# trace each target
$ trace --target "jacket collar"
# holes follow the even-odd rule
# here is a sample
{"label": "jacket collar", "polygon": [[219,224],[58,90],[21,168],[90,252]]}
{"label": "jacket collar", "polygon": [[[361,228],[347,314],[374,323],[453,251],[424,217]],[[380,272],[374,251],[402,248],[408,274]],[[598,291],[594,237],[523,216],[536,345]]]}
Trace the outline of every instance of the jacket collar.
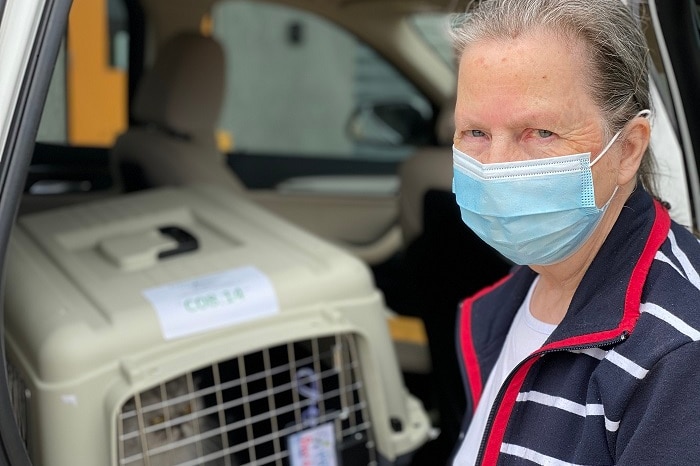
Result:
{"label": "jacket collar", "polygon": [[[584,276],[575,294],[565,317],[541,349],[548,350],[590,345],[595,346],[622,339],[633,330],[639,315],[642,290],[649,269],[656,253],[666,238],[670,227],[670,219],[665,209],[641,188],[637,188],[627,201],[609,235]],[[470,339],[471,351],[478,355],[482,374],[488,373],[496,360],[515,314],[525,297],[536,275],[529,267],[522,266],[514,270],[513,274],[491,289],[465,301],[462,307],[462,348],[464,352],[465,338]],[[469,335],[465,335],[465,317],[469,319]]]}
{"label": "jacket collar", "polygon": [[624,337],[633,331],[638,318],[644,283],[656,253],[666,239],[670,228],[670,217],[664,207],[640,187],[628,199],[608,237],[588,269],[574,295],[566,315],[542,349],[552,349],[561,347],[597,344]]}

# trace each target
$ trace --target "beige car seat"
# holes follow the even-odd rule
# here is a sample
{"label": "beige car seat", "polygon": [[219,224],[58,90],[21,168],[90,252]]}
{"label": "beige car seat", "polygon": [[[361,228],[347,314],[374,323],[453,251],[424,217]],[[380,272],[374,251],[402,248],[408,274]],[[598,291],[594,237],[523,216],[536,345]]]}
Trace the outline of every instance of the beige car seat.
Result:
{"label": "beige car seat", "polygon": [[225,76],[224,55],[221,45],[213,39],[194,33],[180,33],[165,42],[158,52],[152,68],[145,73],[138,86],[132,108],[132,115],[135,123],[115,141],[112,156],[113,170],[126,192],[151,186],[178,185],[189,183],[211,183],[228,185],[242,192],[244,188],[242,183],[226,165],[225,157],[217,148],[215,133],[224,96]]}
{"label": "beige car seat", "polygon": [[453,140],[454,130],[454,108],[455,102],[452,98],[442,108],[436,123],[436,133],[439,145],[420,148],[410,157],[403,162],[399,169],[400,186],[399,201],[399,212],[400,224],[403,235],[403,243],[405,247],[421,235],[423,228],[423,208],[425,194],[432,189],[446,191],[451,191],[453,174],[451,145]]}

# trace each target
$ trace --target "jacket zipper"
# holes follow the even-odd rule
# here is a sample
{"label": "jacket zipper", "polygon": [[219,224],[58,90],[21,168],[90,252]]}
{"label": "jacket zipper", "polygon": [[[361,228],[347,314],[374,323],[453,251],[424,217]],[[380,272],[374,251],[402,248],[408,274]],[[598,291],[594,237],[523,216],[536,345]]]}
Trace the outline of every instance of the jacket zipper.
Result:
{"label": "jacket zipper", "polygon": [[540,357],[550,353],[568,351],[574,351],[615,345],[623,342],[629,335],[630,331],[624,330],[620,336],[609,340],[583,345],[555,348],[533,353],[517,365],[509,374],[501,386],[492,406],[489,414],[480,445],[475,465],[480,465],[482,461],[494,419],[499,409],[506,390],[514,376],[526,362],[536,357]]}

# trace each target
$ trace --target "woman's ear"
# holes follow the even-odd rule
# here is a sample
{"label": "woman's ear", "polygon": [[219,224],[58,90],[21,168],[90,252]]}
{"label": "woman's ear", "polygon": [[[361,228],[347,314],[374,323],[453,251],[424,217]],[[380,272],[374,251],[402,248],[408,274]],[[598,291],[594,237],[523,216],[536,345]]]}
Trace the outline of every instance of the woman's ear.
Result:
{"label": "woman's ear", "polygon": [[650,141],[651,129],[649,119],[643,116],[637,116],[628,123],[625,131],[619,165],[617,184],[621,186],[636,178],[640,165]]}

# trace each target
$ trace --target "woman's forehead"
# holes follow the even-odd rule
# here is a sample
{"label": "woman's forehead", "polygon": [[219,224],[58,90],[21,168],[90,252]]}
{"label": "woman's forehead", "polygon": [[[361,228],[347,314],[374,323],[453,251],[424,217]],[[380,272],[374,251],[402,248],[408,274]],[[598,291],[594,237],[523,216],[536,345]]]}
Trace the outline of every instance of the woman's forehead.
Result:
{"label": "woman's forehead", "polygon": [[535,117],[545,118],[550,114],[559,114],[564,111],[599,113],[590,95],[588,83],[589,74],[580,47],[562,41],[562,36],[540,32],[499,40],[485,40],[472,44],[465,49],[460,61],[457,95],[457,117],[489,120],[510,116],[517,119],[524,113],[529,118]]}

